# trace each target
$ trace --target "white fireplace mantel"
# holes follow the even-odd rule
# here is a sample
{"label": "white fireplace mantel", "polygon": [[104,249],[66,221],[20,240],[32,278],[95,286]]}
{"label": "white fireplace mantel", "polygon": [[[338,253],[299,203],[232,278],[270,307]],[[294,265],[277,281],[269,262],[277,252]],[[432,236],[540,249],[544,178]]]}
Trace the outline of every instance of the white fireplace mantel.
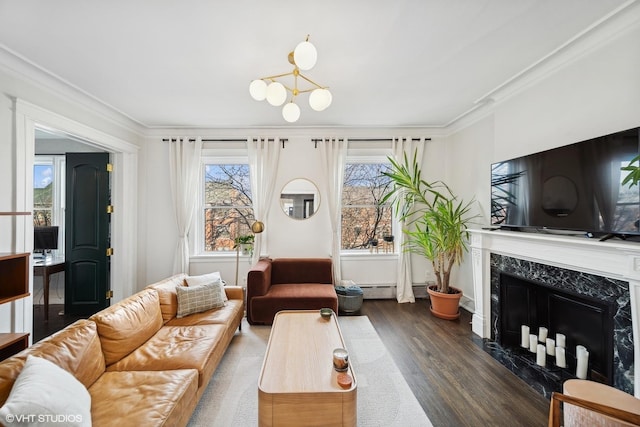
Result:
{"label": "white fireplace mantel", "polygon": [[[491,338],[490,273],[490,254],[493,253],[534,262],[611,278],[629,282],[634,348],[634,366],[640,366],[640,325],[639,321],[640,285],[640,243],[629,242],[613,239],[602,242],[594,238],[497,230],[471,230],[471,249],[473,269],[474,295],[475,308],[472,320],[472,331],[483,338]],[[634,388],[636,397],[640,397],[640,375],[634,375]]]}

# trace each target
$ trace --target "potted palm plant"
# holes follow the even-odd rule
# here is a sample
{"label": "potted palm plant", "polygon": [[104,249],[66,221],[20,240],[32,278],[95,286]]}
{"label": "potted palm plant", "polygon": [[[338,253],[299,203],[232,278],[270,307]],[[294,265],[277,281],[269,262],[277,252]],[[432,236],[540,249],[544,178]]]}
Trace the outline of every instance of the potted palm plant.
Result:
{"label": "potted palm plant", "polygon": [[438,317],[446,319],[455,319],[459,317],[459,301],[463,292],[449,284],[453,266],[461,262],[464,254],[468,250],[469,226],[475,216],[469,215],[473,201],[465,202],[454,196],[449,187],[442,181],[428,182],[423,179],[416,152],[413,153],[413,160],[409,160],[406,154],[402,163],[390,158],[391,169],[382,173],[391,180],[392,187],[380,203],[392,203],[396,215],[407,224],[403,230],[407,238],[403,245],[405,251],[423,256],[431,262],[435,277],[435,284],[427,287],[431,302],[431,312]]}

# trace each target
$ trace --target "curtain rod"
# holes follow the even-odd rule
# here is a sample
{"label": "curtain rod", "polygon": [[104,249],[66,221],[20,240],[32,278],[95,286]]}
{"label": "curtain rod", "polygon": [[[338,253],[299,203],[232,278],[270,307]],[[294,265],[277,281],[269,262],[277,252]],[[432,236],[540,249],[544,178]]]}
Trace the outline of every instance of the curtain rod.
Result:
{"label": "curtain rod", "polygon": [[[202,139],[202,142],[246,142],[248,138],[243,138],[241,139]],[[163,138],[162,141],[165,142],[174,142],[179,140],[183,138]],[[289,142],[287,138],[278,138],[278,140],[282,142],[282,148],[285,148],[285,142]],[[276,140],[273,138],[269,138],[265,141],[269,142],[273,142]],[[195,139],[189,139],[187,140],[190,142],[195,142]],[[253,140],[254,142],[259,141],[255,137]]]}
{"label": "curtain rod", "polygon": [[[347,138],[348,141],[361,142],[391,142],[394,140],[391,138]],[[321,142],[325,139],[321,139],[315,138],[317,139],[312,139],[312,142]],[[415,141],[419,141],[422,139],[420,138],[413,138],[410,140]],[[429,141],[432,139],[430,138],[424,138],[425,141]],[[331,138],[334,139],[344,140],[344,138]]]}
{"label": "curtain rod", "polygon": [[[394,140],[391,138],[347,138],[347,141],[354,142],[391,142]],[[248,140],[244,138],[242,139],[202,139],[202,142],[245,142]],[[323,143],[324,139],[315,138],[310,140],[314,143],[315,148],[317,148],[318,141]],[[163,138],[162,140],[163,142],[176,141],[182,138]],[[282,148],[285,148],[285,142],[289,142],[287,138],[278,138],[282,143]],[[411,141],[420,141],[422,138],[412,138]],[[273,142],[276,140],[272,138],[268,138],[267,141],[269,142]],[[431,141],[431,138],[424,138],[424,141]],[[195,139],[189,139],[188,142],[195,142]],[[253,140],[254,142],[259,141],[255,137]],[[340,140],[345,140],[342,138],[336,138]]]}
{"label": "curtain rod", "polygon": [[[347,141],[352,142],[391,142],[394,140],[391,138],[347,138]],[[317,148],[318,142],[322,142],[325,140],[316,138],[311,140],[314,144],[314,147]],[[420,141],[422,138],[412,138],[411,141]],[[424,138],[425,141],[431,141],[431,138]],[[344,140],[344,138],[335,138],[333,139]]]}

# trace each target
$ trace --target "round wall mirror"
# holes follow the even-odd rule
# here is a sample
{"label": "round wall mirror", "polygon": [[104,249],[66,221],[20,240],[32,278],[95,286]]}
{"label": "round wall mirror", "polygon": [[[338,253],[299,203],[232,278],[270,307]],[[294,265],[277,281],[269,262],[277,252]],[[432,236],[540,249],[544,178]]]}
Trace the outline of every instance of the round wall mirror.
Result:
{"label": "round wall mirror", "polygon": [[313,216],[319,207],[320,201],[319,192],[315,184],[308,180],[302,178],[298,178],[292,180],[285,185],[282,190],[280,196],[280,203],[284,213],[291,218],[298,219],[305,219]]}

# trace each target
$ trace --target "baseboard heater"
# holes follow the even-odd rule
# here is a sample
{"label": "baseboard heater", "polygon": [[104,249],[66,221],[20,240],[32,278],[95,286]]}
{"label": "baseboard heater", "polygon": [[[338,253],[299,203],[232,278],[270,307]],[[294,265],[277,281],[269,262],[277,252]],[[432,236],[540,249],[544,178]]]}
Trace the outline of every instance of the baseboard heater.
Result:
{"label": "baseboard heater", "polygon": [[[395,299],[397,294],[396,288],[396,284],[356,284],[363,289],[363,299]],[[425,286],[421,284],[417,284],[412,286],[413,291],[415,298],[425,298],[427,297]]]}

